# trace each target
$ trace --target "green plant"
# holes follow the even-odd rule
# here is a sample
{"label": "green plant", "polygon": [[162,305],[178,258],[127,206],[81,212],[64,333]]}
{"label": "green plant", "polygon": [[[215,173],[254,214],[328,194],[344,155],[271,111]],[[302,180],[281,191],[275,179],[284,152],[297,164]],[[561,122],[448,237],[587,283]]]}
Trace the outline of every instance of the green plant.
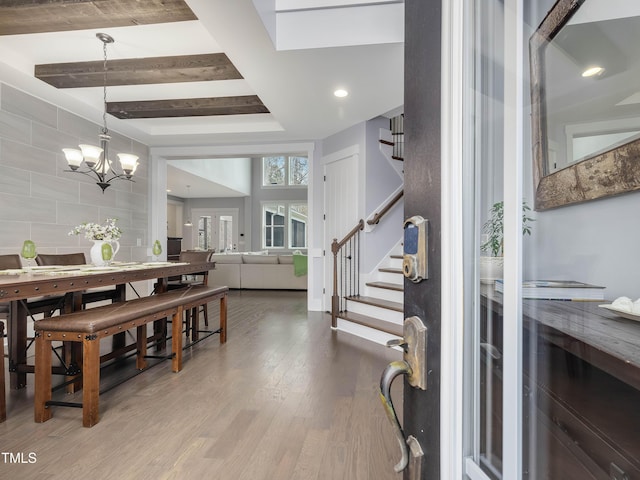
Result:
{"label": "green plant", "polygon": [[[504,201],[494,203],[490,211],[490,216],[483,226],[482,232],[487,235],[487,241],[481,245],[481,251],[486,252],[490,252],[491,256],[497,257],[502,255],[503,251],[504,212]],[[523,235],[531,235],[531,223],[536,220],[529,216],[531,209],[523,200],[522,211],[522,231]]]}

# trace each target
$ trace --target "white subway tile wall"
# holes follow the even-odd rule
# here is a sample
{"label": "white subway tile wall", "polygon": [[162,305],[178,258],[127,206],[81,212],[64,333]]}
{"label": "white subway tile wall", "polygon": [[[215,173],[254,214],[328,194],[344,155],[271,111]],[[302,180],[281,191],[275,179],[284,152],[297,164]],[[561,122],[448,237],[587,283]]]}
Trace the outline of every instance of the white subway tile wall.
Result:
{"label": "white subway tile wall", "polygon": [[[68,232],[75,226],[83,222],[102,222],[107,218],[116,218],[123,231],[118,260],[146,260],[148,197],[148,146],[111,131],[110,151],[132,152],[139,156],[139,165],[134,178],[136,182],[114,181],[104,194],[90,177],[64,172],[67,168],[61,148],[86,143],[97,143],[101,126],[25,93],[7,84],[0,83],[0,254],[19,253],[24,239],[35,241],[39,253],[68,253],[81,251],[88,255],[92,243],[81,236],[68,236]],[[141,248],[136,245],[139,238],[143,239]]]}

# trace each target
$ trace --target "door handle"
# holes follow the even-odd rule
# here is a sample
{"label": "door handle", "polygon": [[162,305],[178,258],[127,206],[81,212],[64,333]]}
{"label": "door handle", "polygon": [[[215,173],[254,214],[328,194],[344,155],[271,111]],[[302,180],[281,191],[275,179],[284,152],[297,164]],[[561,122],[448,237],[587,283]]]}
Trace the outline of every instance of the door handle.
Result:
{"label": "door handle", "polygon": [[387,416],[392,425],[401,450],[401,459],[393,468],[398,473],[406,469],[409,463],[409,446],[411,446],[413,457],[411,470],[413,470],[412,474],[419,474],[422,455],[422,450],[416,438],[411,436],[406,440],[392,401],[390,389],[394,379],[401,375],[406,375],[408,384],[415,388],[426,390],[427,386],[426,359],[427,329],[421,319],[415,315],[405,319],[403,332],[404,338],[387,341],[387,347],[401,347],[404,353],[402,361],[391,362],[383,371],[380,382],[380,397]]}
{"label": "door handle", "polygon": [[401,459],[394,467],[396,474],[402,471],[407,467],[409,460],[409,455],[408,448],[403,431],[394,408],[390,391],[393,380],[400,375],[412,375],[412,369],[406,361],[395,361],[386,366],[382,374],[380,382],[380,398],[388,418],[392,425],[401,450]]}

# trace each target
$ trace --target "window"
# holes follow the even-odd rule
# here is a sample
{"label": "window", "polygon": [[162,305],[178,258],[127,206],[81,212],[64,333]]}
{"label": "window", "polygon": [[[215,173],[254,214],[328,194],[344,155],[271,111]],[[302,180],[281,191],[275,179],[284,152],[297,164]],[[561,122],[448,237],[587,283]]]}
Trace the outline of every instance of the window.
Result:
{"label": "window", "polygon": [[263,207],[264,217],[264,233],[265,233],[263,241],[265,248],[284,248],[285,212],[285,206],[276,204],[265,204]]}
{"label": "window", "polygon": [[289,185],[308,185],[308,159],[305,157],[289,157]]}
{"label": "window", "polygon": [[263,157],[263,186],[304,186],[308,185],[308,158],[296,156],[287,157],[283,156],[275,157]]}
{"label": "window", "polygon": [[263,214],[263,234],[262,247],[267,249],[272,248],[287,248],[294,249],[307,248],[307,214],[308,208],[307,203],[296,203],[278,202],[276,203],[264,203],[262,208]]}
{"label": "window", "polygon": [[285,186],[285,164],[286,166],[285,157],[265,157],[263,160],[263,185],[266,186],[270,185],[281,186]]}
{"label": "window", "polygon": [[307,216],[307,203],[302,204],[291,204],[289,208],[289,244],[290,248],[306,248]]}

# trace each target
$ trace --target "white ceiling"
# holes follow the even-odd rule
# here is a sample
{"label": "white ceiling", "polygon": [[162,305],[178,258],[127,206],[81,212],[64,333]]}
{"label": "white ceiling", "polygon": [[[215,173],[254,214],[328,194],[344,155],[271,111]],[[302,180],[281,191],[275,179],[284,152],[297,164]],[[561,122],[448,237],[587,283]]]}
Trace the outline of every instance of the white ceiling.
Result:
{"label": "white ceiling", "polygon": [[[278,35],[278,15],[288,15],[287,25],[291,25],[294,3],[281,0],[282,12],[268,12],[268,6],[277,7],[275,0],[185,0],[200,20],[166,24],[100,29],[114,37],[115,43],[108,46],[109,59],[225,52],[243,76],[245,80],[117,87],[108,87],[108,101],[258,94],[271,113],[265,114],[206,117],[121,120],[108,116],[109,129],[129,136],[151,147],[244,144],[257,144],[319,140],[353,125],[397,109],[403,103],[403,63],[402,18],[398,19],[397,9],[403,7],[402,1],[322,0],[307,0],[298,6],[307,20],[316,11],[318,22],[327,22],[327,13],[349,16],[361,8],[372,13],[357,17],[369,28],[357,28],[369,44],[329,47],[339,28],[349,30],[349,25],[322,24],[314,34],[300,39],[316,48],[276,50],[262,18]],[[0,37],[0,78],[12,85],[98,123],[102,122],[102,88],[91,88],[59,90],[33,77],[34,64],[102,59],[102,45],[95,37],[97,29],[8,36]],[[339,87],[349,90],[349,96],[340,99],[333,96],[333,91]],[[387,25],[380,25],[381,14],[375,14],[374,8],[385,8]],[[389,4],[395,4],[396,16],[388,15]],[[262,19],[254,6],[254,1],[261,7]],[[371,32],[381,32],[378,41]]]}

